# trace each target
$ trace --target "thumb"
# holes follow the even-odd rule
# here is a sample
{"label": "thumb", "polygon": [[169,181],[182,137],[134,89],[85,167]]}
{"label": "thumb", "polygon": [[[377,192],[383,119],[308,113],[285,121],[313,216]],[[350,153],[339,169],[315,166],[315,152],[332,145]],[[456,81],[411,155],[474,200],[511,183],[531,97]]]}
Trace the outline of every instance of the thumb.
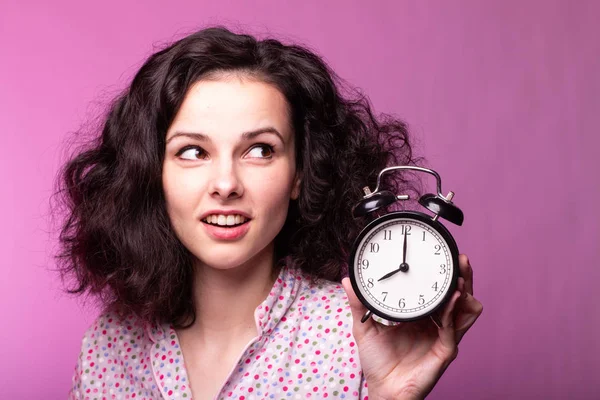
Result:
{"label": "thumb", "polygon": [[375,322],[371,317],[363,323],[360,321],[368,310],[359,300],[354,291],[349,278],[346,277],[342,279],[342,285],[347,295],[353,319],[353,329],[354,335],[357,339],[368,333],[372,329],[376,329]]}

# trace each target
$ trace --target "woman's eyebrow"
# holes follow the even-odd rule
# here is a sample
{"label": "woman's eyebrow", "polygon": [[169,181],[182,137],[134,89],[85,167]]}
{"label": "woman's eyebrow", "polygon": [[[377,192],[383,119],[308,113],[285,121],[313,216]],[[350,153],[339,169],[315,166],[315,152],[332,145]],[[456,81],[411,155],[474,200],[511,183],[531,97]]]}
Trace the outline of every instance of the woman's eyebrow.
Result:
{"label": "woman's eyebrow", "polygon": [[279,137],[280,140],[284,143],[285,143],[284,139],[280,132],[278,131],[273,127],[266,127],[247,132],[242,133],[242,138],[248,140],[248,139],[252,139],[261,134],[266,133],[272,133]]}
{"label": "woman's eyebrow", "polygon": [[[279,137],[280,140],[285,143],[284,138],[278,130],[273,127],[264,127],[259,129],[242,133],[242,138],[246,140],[252,139],[259,135],[266,133],[270,133],[274,134]],[[209,136],[202,133],[192,132],[184,132],[176,131],[166,142],[167,144],[175,138],[178,137],[187,137],[199,141],[203,142],[210,141]]]}
{"label": "woman's eyebrow", "polygon": [[167,144],[174,139],[178,137],[187,137],[202,142],[209,141],[209,139],[207,135],[200,133],[185,132],[181,132],[177,131],[166,141],[166,145]]}

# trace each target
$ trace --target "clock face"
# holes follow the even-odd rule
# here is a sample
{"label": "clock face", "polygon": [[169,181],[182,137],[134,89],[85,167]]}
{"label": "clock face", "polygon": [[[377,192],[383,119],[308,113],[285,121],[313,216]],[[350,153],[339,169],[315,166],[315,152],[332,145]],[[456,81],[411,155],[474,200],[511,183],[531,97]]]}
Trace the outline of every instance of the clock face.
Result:
{"label": "clock face", "polygon": [[361,233],[353,258],[353,275],[355,290],[363,303],[376,314],[394,321],[404,321],[420,318],[430,313],[443,303],[450,291],[454,289],[455,280],[457,276],[456,265],[457,250],[453,239],[441,224],[432,222],[425,214],[400,212],[387,215],[373,222]]}

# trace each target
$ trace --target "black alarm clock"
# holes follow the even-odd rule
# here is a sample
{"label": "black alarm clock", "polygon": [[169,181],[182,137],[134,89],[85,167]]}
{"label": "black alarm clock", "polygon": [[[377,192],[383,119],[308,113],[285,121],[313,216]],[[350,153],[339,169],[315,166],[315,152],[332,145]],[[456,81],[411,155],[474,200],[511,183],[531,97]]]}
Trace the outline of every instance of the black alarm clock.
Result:
{"label": "black alarm clock", "polygon": [[[371,213],[376,213],[376,217],[360,233],[354,243],[349,261],[349,275],[355,293],[368,310],[362,319],[363,323],[374,314],[388,321],[397,322],[413,321],[431,316],[437,326],[441,326],[437,311],[450,297],[455,290],[459,274],[458,257],[458,248],[454,239],[448,230],[438,219],[442,218],[457,225],[462,225],[464,218],[462,211],[452,203],[454,192],[444,196],[441,191],[441,179],[438,173],[430,169],[413,166],[393,166],[384,169],[378,174],[376,189],[372,193],[368,187],[364,187],[365,196],[352,210],[354,218],[366,216]],[[420,197],[418,203],[434,214],[432,215],[416,211],[396,211],[381,214],[381,210],[397,201],[410,200],[407,194],[398,195],[380,188],[381,177],[385,174],[396,170],[413,170],[432,174],[437,179],[437,194],[426,194]]]}

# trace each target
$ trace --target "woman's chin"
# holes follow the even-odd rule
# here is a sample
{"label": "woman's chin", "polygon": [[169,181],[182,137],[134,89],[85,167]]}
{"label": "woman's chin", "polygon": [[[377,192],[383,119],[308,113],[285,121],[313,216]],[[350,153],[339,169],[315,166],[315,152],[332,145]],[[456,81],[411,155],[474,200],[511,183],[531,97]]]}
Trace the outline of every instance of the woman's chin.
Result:
{"label": "woman's chin", "polygon": [[[272,266],[272,255],[265,254],[265,250],[252,254],[245,253],[240,249],[222,249],[225,251],[211,252],[209,257],[204,256],[199,261],[200,266],[214,270],[225,271],[240,271],[248,269],[252,266],[267,265]],[[264,258],[264,262],[260,261]]]}

